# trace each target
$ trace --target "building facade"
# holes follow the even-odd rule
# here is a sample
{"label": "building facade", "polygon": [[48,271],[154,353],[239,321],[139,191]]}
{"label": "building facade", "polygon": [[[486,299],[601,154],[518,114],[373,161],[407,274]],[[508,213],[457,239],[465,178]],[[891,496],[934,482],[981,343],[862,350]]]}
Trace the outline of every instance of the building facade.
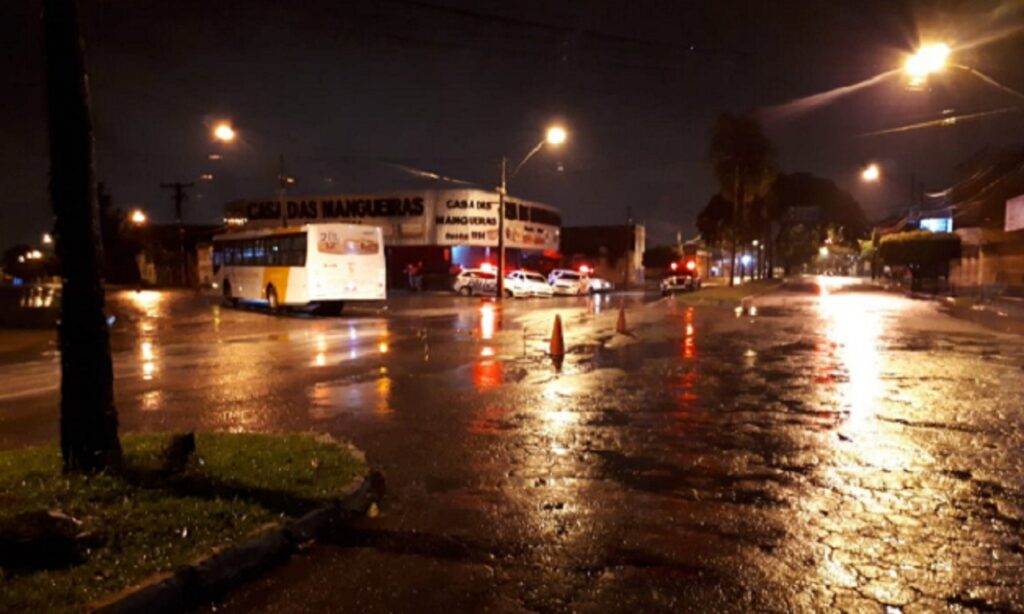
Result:
{"label": "building facade", "polygon": [[[477,267],[484,262],[497,263],[496,248],[498,244],[498,193],[477,189],[432,189],[388,193],[315,196],[288,196],[277,199],[235,201],[225,206],[225,223],[229,229],[253,229],[335,222],[373,225],[382,228],[387,259],[389,287],[401,287],[406,284],[405,272],[410,265],[420,265],[428,287],[446,287],[453,272],[459,268]],[[509,197],[505,201],[505,228],[508,268],[514,268],[532,256],[546,253],[557,254],[561,239],[561,216],[558,210],[548,205]]]}

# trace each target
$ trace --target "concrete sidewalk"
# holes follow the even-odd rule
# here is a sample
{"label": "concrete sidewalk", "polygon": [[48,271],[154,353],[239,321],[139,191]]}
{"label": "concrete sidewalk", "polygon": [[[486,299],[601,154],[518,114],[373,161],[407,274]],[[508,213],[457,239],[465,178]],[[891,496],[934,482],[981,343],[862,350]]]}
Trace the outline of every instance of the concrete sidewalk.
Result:
{"label": "concrete sidewalk", "polygon": [[944,297],[942,301],[946,312],[956,317],[968,320],[997,331],[1024,335],[1024,300],[1011,297],[998,297],[986,299],[981,299],[966,297]]}

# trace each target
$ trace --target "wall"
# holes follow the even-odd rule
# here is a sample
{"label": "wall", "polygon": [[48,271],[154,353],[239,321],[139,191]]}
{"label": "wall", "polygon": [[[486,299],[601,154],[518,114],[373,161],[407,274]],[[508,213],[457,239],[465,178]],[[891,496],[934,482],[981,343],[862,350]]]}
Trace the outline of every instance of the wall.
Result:
{"label": "wall", "polygon": [[959,295],[997,296],[1001,295],[1024,296],[1024,231],[1010,232],[988,229],[969,228],[956,230],[962,241],[961,258],[950,265],[950,283],[954,292]]}

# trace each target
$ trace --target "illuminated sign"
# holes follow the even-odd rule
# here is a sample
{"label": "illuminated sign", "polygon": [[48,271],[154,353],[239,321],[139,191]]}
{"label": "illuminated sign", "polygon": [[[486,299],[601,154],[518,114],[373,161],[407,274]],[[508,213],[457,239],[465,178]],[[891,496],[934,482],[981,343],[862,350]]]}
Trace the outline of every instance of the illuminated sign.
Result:
{"label": "illuminated sign", "polygon": [[953,228],[953,221],[951,217],[937,217],[933,218],[924,218],[920,220],[919,229],[934,232],[941,232],[945,233],[952,232]]}

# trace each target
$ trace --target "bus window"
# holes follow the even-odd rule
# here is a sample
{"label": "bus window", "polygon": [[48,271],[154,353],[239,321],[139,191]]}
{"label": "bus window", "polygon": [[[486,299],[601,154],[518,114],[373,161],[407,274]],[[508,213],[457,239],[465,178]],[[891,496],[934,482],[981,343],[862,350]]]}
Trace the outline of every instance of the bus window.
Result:
{"label": "bus window", "polygon": [[265,241],[260,239],[253,240],[253,264],[260,265],[264,265],[268,264],[265,245]]}
{"label": "bus window", "polygon": [[305,266],[306,262],[307,238],[307,234],[303,233],[290,236],[282,239],[282,243],[287,245],[285,264],[289,266],[296,266],[300,267]]}
{"label": "bus window", "polygon": [[252,240],[242,241],[241,252],[241,260],[240,264],[245,265],[250,265],[255,264],[254,259],[254,248]]}

